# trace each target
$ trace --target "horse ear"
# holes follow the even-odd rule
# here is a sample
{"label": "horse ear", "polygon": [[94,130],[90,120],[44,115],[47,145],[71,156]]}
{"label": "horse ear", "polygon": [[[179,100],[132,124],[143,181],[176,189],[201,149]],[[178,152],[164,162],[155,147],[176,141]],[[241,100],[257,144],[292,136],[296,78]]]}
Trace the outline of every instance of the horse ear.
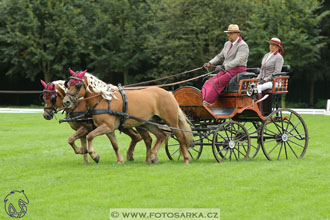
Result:
{"label": "horse ear", "polygon": [[85,75],[87,71],[87,69],[85,70],[79,74],[79,78],[81,78],[82,79]]}
{"label": "horse ear", "polygon": [[73,75],[76,73],[70,68],[69,67],[70,74]]}
{"label": "horse ear", "polygon": [[40,80],[42,85],[44,86],[45,89],[47,85],[43,80],[42,80]]}

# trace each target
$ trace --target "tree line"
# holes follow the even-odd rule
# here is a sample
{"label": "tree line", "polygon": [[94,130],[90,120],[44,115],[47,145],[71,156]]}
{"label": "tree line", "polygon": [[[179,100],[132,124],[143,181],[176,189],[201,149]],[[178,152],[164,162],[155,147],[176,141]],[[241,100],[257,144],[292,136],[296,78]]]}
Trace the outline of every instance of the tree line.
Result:
{"label": "tree line", "polygon": [[[250,47],[248,67],[260,67],[262,57],[268,50],[268,45],[265,41],[275,36],[281,39],[285,48],[284,63],[292,66],[291,81],[302,82],[308,90],[309,104],[313,105],[316,101],[314,91],[318,82],[323,81],[330,75],[328,62],[329,58],[329,3],[317,0],[242,0],[238,1],[224,0],[68,0],[0,0],[0,78],[20,77],[37,82],[40,77],[47,81],[68,78],[68,67],[77,70],[87,69],[108,82],[125,84],[162,77],[198,67],[219,53],[227,39],[223,31],[231,24],[238,24],[242,31],[241,35]],[[297,93],[296,100],[307,101]]]}

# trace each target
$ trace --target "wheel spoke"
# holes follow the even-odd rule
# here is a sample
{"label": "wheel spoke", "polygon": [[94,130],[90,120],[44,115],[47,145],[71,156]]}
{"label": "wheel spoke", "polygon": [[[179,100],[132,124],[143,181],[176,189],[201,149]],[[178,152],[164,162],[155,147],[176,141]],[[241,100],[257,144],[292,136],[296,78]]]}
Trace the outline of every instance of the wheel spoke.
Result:
{"label": "wheel spoke", "polygon": [[238,159],[236,155],[234,150],[233,149],[233,153],[236,159],[237,162],[238,160]]}
{"label": "wheel spoke", "polygon": [[287,141],[287,143],[289,147],[296,157],[298,160],[298,157],[293,149],[289,143]]}
{"label": "wheel spoke", "polygon": [[191,148],[191,150],[193,150],[198,153],[201,152],[195,149],[196,148]]}
{"label": "wheel spoke", "polygon": [[291,140],[287,140],[289,141],[303,148],[305,147]]}
{"label": "wheel spoke", "polygon": [[289,126],[289,125],[291,122],[292,113],[290,111],[290,117],[289,115],[288,123],[286,129],[287,131]]}
{"label": "wheel spoke", "polygon": [[284,141],[284,148],[287,161],[288,160],[288,156],[287,152],[286,143]]}
{"label": "wheel spoke", "polygon": [[171,155],[172,156],[181,148],[177,148]]}
{"label": "wheel spoke", "polygon": [[297,126],[302,122],[300,121],[289,131],[287,132],[290,133],[297,128]]}
{"label": "wheel spoke", "polygon": [[282,146],[283,148],[283,143],[281,143],[281,148],[280,148],[277,160],[279,160],[281,154]]}
{"label": "wheel spoke", "polygon": [[[291,138],[292,137],[297,139],[298,140],[305,140],[305,136],[302,136],[301,134],[298,134],[289,136],[287,137]],[[298,137],[300,138],[297,138]]]}
{"label": "wheel spoke", "polygon": [[282,127],[280,126],[276,123],[277,122],[272,119],[272,121],[275,126],[280,133],[281,131],[282,130],[278,129]]}
{"label": "wheel spoke", "polygon": [[193,160],[194,158],[190,151],[187,152],[190,154],[190,155]]}
{"label": "wheel spoke", "polygon": [[178,158],[178,160],[180,160],[181,154],[181,153],[180,151]]}
{"label": "wheel spoke", "polygon": [[[243,157],[244,158],[246,156],[247,152],[246,150],[246,154],[244,154],[238,149],[237,148],[238,154],[238,158],[240,153]],[[245,148],[244,147],[244,149],[245,149]]]}
{"label": "wheel spoke", "polygon": [[269,156],[270,154],[279,144],[279,141],[275,146],[268,154]]}

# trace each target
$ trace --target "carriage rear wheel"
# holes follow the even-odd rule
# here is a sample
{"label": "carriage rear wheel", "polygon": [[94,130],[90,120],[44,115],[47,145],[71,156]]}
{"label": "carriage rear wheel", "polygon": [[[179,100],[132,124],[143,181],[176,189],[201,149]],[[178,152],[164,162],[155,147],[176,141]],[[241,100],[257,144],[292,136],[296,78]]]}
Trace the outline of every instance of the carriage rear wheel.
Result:
{"label": "carriage rear wheel", "polygon": [[233,160],[240,161],[245,160],[248,158],[250,150],[250,138],[248,133],[245,127],[241,124],[235,121],[228,121],[218,126],[218,128],[214,131],[212,144],[212,148],[215,159],[219,162],[226,160],[232,161]]}
{"label": "carriage rear wheel", "polygon": [[272,160],[277,159],[277,160],[284,159],[295,158],[299,159],[303,157],[307,149],[308,143],[308,131],[306,125],[304,121],[298,113],[290,109],[278,109],[270,114],[263,125],[261,132],[260,139],[263,151],[265,155],[268,160]]}
{"label": "carriage rear wheel", "polygon": [[251,147],[249,155],[249,158],[254,158],[258,153],[260,149],[261,144],[260,143],[259,137],[262,126],[262,121],[246,121],[248,122],[243,122],[243,125],[246,129],[249,134],[250,138],[250,143]]}
{"label": "carriage rear wheel", "polygon": [[[170,160],[178,160],[183,159],[183,156],[180,149],[180,145],[177,139],[174,135],[171,135],[171,138],[168,139],[165,144],[165,150],[167,155]],[[191,159],[196,160],[200,158],[203,148],[204,136],[202,133],[198,132],[199,133],[193,133],[194,142],[194,146],[189,148],[188,150],[189,156],[190,154]]]}

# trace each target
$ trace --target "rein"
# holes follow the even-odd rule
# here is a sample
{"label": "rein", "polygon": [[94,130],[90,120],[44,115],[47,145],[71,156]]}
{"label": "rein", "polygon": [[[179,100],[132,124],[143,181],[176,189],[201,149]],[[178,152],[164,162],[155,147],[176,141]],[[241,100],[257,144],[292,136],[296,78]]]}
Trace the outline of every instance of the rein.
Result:
{"label": "rein", "polygon": [[196,71],[201,69],[204,67],[200,67],[190,70],[186,71],[176,74],[165,77],[164,77],[157,79],[147,81],[143,82],[142,82],[131,84],[124,86],[125,87],[131,87],[133,86],[146,84],[159,81],[166,79],[175,77],[180,75],[184,75],[184,74]]}
{"label": "rein", "polygon": [[210,72],[209,72],[205,74],[185,80],[180,81],[172,83],[158,85],[146,86],[130,87],[128,87],[124,86],[124,89],[127,90],[142,89],[156,86],[159,87],[173,86],[174,85],[180,84],[191,81],[195,80],[199,78],[204,77],[211,74],[215,72],[215,70]]}

